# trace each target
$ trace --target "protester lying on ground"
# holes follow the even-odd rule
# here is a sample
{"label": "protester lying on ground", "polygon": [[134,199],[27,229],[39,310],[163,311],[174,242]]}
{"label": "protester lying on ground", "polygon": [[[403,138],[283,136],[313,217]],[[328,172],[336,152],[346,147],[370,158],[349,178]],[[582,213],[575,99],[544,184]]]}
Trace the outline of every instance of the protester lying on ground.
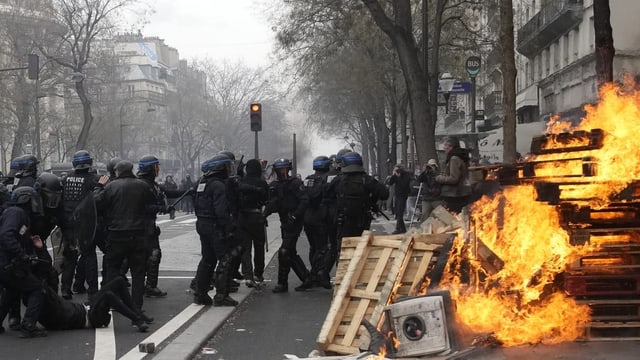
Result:
{"label": "protester lying on ground", "polygon": [[115,310],[131,320],[134,327],[140,332],[146,332],[149,327],[145,324],[152,322],[152,318],[147,318],[142,314],[136,313],[132,298],[128,291],[125,278],[118,276],[102,287],[88,306],[65,299],[58,295],[50,287],[45,287],[45,297],[43,310],[38,320],[47,330],[64,330],[88,328],[99,328],[108,326],[111,320],[110,309]]}

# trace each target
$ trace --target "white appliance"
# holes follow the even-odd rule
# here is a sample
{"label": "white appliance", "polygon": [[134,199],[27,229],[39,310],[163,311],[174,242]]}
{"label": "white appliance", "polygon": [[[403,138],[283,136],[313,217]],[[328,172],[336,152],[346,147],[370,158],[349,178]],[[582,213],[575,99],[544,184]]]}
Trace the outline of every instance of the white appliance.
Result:
{"label": "white appliance", "polygon": [[441,354],[447,354],[453,350],[456,344],[455,335],[449,325],[453,320],[453,315],[450,297],[448,292],[439,292],[431,295],[417,297],[399,301],[385,307],[386,319],[390,328],[399,342],[397,350],[393,355],[399,358],[403,357]]}

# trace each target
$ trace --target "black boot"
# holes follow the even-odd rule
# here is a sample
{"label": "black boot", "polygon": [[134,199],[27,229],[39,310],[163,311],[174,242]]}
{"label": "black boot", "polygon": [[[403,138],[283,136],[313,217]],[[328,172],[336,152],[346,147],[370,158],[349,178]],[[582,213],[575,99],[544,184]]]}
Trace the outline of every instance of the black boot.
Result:
{"label": "black boot", "polygon": [[276,286],[271,292],[278,293],[283,293],[288,292],[288,277],[291,265],[290,262],[291,262],[288,249],[280,248],[278,252],[278,282]]}
{"label": "black boot", "polygon": [[277,284],[272,290],[273,293],[284,293],[288,292],[288,285],[286,284]]}
{"label": "black boot", "polygon": [[309,275],[306,279],[302,284],[295,288],[295,291],[305,291],[310,289],[314,287],[315,285],[315,278],[313,275]]}
{"label": "black boot", "polygon": [[218,307],[225,306],[237,306],[238,304],[239,303],[228,295],[224,294],[216,294],[214,297],[213,302],[214,306]]}
{"label": "black boot", "polygon": [[203,305],[208,306],[213,304],[213,301],[211,297],[206,293],[202,294],[198,293],[194,295],[194,298],[193,303],[200,305]]}
{"label": "black boot", "polygon": [[157,297],[159,298],[167,296],[167,292],[163,291],[160,289],[156,287],[154,288],[146,287],[145,290],[144,295],[147,297]]}
{"label": "black boot", "polygon": [[47,331],[36,326],[36,324],[29,324],[23,323],[20,328],[20,337],[23,338],[45,337],[47,336]]}
{"label": "black boot", "polygon": [[20,317],[15,317],[11,316],[13,317],[9,317],[8,321],[8,325],[11,330],[17,331],[21,329],[21,323],[20,325],[21,320]]}

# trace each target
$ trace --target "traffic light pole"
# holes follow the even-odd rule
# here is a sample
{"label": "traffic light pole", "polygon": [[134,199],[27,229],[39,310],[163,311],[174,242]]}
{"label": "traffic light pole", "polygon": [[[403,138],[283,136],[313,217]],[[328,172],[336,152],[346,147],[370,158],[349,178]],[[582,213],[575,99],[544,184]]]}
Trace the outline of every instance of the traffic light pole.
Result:
{"label": "traffic light pole", "polygon": [[254,131],[255,138],[254,139],[254,148],[255,152],[254,153],[254,157],[255,159],[259,159],[259,148],[258,135],[258,131]]}

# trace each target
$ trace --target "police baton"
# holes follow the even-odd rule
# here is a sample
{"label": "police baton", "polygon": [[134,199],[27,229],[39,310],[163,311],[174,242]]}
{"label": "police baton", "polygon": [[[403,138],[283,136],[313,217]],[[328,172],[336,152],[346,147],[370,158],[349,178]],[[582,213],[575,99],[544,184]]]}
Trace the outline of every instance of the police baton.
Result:
{"label": "police baton", "polygon": [[175,205],[176,205],[188,195],[192,193],[193,191],[193,189],[188,189],[169,206],[170,207],[175,207]]}

